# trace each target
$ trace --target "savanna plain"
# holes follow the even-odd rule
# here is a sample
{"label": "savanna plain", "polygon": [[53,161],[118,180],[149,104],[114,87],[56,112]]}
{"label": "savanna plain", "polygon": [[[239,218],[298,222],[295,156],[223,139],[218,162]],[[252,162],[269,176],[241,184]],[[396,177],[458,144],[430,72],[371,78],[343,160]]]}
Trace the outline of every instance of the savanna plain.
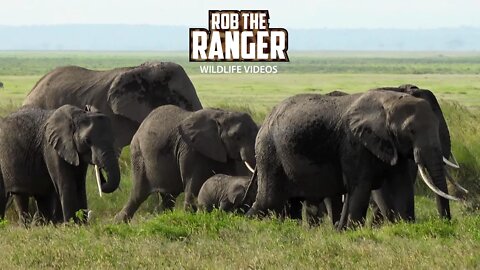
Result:
{"label": "savanna plain", "polygon": [[180,200],[175,211],[161,213],[158,209],[159,198],[153,194],[142,206],[130,224],[114,224],[113,217],[127,200],[131,185],[129,149],[125,148],[120,159],[122,174],[120,190],[99,198],[93,173],[89,171],[87,182],[89,208],[94,212],[89,225],[31,226],[27,228],[18,225],[13,206],[8,212],[5,220],[0,222],[0,269],[58,268],[75,269],[85,268],[102,269],[146,268],[203,269],[362,269],[370,268],[391,269],[480,269],[480,53],[424,52],[290,52],[291,63],[278,64],[278,74],[200,74],[198,63],[188,63],[187,53],[131,52],[0,52],[0,81],[4,83],[4,88],[0,90],[0,116],[5,115],[19,107],[26,95],[41,76],[57,66],[78,65],[93,69],[106,69],[123,66],[137,65],[146,61],[174,61],[184,66],[196,88],[204,107],[216,107],[249,112],[257,122],[261,123],[272,107],[285,98],[298,93],[326,93],[337,89],[352,93],[383,86],[396,86],[408,83],[432,90],[440,100],[452,136],[453,150],[461,168],[451,174],[471,192],[465,196],[451,187],[450,191],[463,197],[464,201],[451,203],[453,220],[439,220],[432,194],[419,183],[416,190],[417,223],[386,224],[376,227],[368,224],[363,228],[341,232],[335,231],[327,219],[317,227],[310,227],[304,222],[271,218],[258,220],[216,211],[212,213],[187,213],[182,210]]}

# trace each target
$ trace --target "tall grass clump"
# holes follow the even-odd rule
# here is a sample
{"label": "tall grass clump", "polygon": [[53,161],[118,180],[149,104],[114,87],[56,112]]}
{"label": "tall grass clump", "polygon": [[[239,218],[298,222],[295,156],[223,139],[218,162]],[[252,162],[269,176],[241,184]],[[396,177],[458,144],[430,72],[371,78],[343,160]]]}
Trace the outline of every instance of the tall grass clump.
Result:
{"label": "tall grass clump", "polygon": [[467,201],[467,206],[476,210],[480,209],[480,132],[480,111],[476,109],[470,109],[463,106],[456,102],[442,102],[442,108],[448,124],[452,140],[452,151],[457,159],[461,168],[460,170],[450,170],[452,176],[457,179],[460,183],[470,191]]}

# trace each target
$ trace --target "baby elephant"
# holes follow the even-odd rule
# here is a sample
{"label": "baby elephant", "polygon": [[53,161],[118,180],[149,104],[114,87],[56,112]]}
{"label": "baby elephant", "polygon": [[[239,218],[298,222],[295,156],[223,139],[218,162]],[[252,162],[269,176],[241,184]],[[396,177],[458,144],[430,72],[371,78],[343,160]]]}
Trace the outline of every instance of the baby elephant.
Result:
{"label": "baby elephant", "polygon": [[[245,213],[255,200],[256,192],[256,187],[252,184],[249,190],[252,178],[245,176],[232,176],[221,174],[216,174],[208,179],[201,188],[198,197],[198,203],[199,209],[208,211],[209,212],[213,210],[213,208],[218,208],[224,211],[232,211],[240,209]],[[248,189],[248,197],[246,195]]]}

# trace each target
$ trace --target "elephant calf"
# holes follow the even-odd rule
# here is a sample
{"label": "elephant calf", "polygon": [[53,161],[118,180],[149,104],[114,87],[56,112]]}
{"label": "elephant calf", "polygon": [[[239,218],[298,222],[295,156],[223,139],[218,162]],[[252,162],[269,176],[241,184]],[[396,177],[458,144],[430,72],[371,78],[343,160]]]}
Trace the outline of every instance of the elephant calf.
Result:
{"label": "elephant calf", "polygon": [[121,211],[116,216],[116,221],[127,221],[131,219],[142,202],[153,192],[159,192],[163,195],[162,202],[163,209],[170,209],[174,207],[173,199],[181,193],[185,191],[185,209],[194,210],[194,200],[204,182],[210,177],[217,173],[223,173],[231,175],[237,175],[236,167],[238,162],[245,162],[252,169],[255,165],[254,148],[258,127],[248,114],[215,109],[204,109],[194,112],[187,111],[174,105],[164,105],[152,111],[139,128],[131,143],[131,157],[133,168],[133,186],[129,200]]}
{"label": "elephant calf", "polygon": [[[25,108],[4,118],[0,123],[0,218],[4,217],[6,203],[9,196],[13,195],[20,219],[23,223],[28,214],[28,200],[31,195],[36,199],[39,216],[47,221],[61,219],[66,222],[72,219],[80,221],[76,215],[77,211],[87,209],[87,202],[85,181],[88,164],[93,164],[107,173],[108,182],[104,179],[103,174],[97,170],[102,192],[111,193],[117,189],[120,179],[120,173],[118,161],[113,144],[113,134],[110,121],[108,117],[95,111],[95,109],[85,110],[69,105],[65,105],[55,110],[47,110],[31,108]],[[62,213],[55,213],[56,209]]]}
{"label": "elephant calf", "polygon": [[204,183],[199,192],[198,199],[198,205],[201,210],[205,210],[209,212],[213,210],[213,208],[218,208],[224,211],[231,211],[239,209],[243,210],[245,212],[251,206],[255,199],[256,191],[256,187],[253,187],[249,190],[252,178],[244,176],[231,176],[222,174],[218,174],[211,177]]}

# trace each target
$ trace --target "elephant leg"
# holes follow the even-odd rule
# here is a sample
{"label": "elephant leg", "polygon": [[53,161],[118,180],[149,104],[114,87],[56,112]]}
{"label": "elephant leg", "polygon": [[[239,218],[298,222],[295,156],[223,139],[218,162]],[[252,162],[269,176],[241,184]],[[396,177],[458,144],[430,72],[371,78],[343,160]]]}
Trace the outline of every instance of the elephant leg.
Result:
{"label": "elephant leg", "polygon": [[370,198],[371,188],[370,182],[362,179],[350,192],[348,208],[348,214],[347,227],[352,227],[363,226],[365,222],[366,214],[368,207]]}
{"label": "elephant leg", "polygon": [[14,194],[14,200],[19,219],[19,224],[23,226],[27,226],[28,223],[30,218],[29,209],[29,197],[24,195]]}
{"label": "elephant leg", "polygon": [[8,198],[7,194],[5,190],[3,177],[1,167],[0,169],[0,220],[2,220],[4,219],[7,205]]}
{"label": "elephant leg", "polygon": [[373,226],[377,226],[382,224],[384,220],[384,217],[380,208],[375,200],[374,198],[373,200],[374,194],[372,190],[372,198],[370,202],[370,206],[372,211],[372,224]]}
{"label": "elephant leg", "polygon": [[284,208],[287,201],[287,189],[288,177],[286,176],[282,165],[273,149],[274,149],[273,143],[260,143],[259,149],[255,151],[263,154],[257,156],[257,192],[256,199],[252,206],[246,215],[249,216],[266,215],[268,210],[274,211],[275,213],[280,214]]}
{"label": "elephant leg", "polygon": [[88,206],[86,188],[86,182],[85,184],[86,177],[86,173],[87,169],[86,166],[83,174],[79,174],[77,178],[77,188],[78,192],[77,196],[78,200],[78,208],[80,212],[81,210],[80,222],[85,223],[88,221]]}
{"label": "elephant leg", "polygon": [[292,198],[288,200],[287,209],[287,216],[292,219],[299,220],[301,221],[302,220],[302,216],[303,200],[300,198]]}
{"label": "elephant leg", "polygon": [[220,201],[219,209],[223,211],[228,212],[233,210],[233,206],[234,206],[233,204],[227,201],[222,201],[221,203]]}
{"label": "elephant leg", "polygon": [[184,210],[186,211],[195,212],[196,210],[195,200],[194,191],[194,184],[192,180],[187,180],[187,182],[185,186],[185,193]]}
{"label": "elephant leg", "polygon": [[8,199],[7,196],[0,192],[0,220],[3,220],[5,217],[6,208]]}
{"label": "elephant leg", "polygon": [[[389,217],[389,220],[394,221],[398,219],[409,221],[415,221],[414,198],[414,183],[416,176],[416,166],[414,162],[407,160],[401,159],[398,164],[389,170],[388,177],[380,189],[382,197],[388,202],[388,209],[381,209],[383,213],[387,210],[391,213],[392,217]],[[378,206],[382,207],[382,203]]]}
{"label": "elephant leg", "polygon": [[198,196],[199,191],[205,180],[212,176],[212,171],[207,169],[210,165],[209,163],[204,163],[200,162],[196,164],[196,167],[192,170],[192,166],[188,166],[188,164],[194,163],[196,158],[200,158],[196,156],[192,156],[187,160],[185,160],[180,169],[181,171],[181,175],[184,185],[184,192],[185,196],[184,205],[184,210],[194,212],[197,210],[196,203],[196,196]]}
{"label": "elephant leg", "polygon": [[325,198],[324,201],[325,207],[328,214],[331,219],[332,224],[334,225],[338,224],[339,221],[341,217],[341,215],[343,204],[342,199],[342,195],[336,195],[328,198]]}
{"label": "elephant leg", "polygon": [[373,224],[377,225],[382,223],[386,219],[391,222],[394,222],[395,218],[394,212],[394,207],[393,203],[391,199],[391,194],[388,194],[388,191],[386,191],[385,186],[388,183],[384,183],[380,189],[374,190],[371,192],[372,198],[372,203],[371,203],[373,214]]}
{"label": "elephant leg", "polygon": [[257,196],[256,200],[246,215],[249,216],[261,215],[262,216],[266,215],[269,210],[277,214],[281,215],[286,202],[287,202],[286,197],[282,188],[277,185],[270,186],[266,183],[260,183],[260,181],[258,185],[260,193],[259,195],[257,192]]}
{"label": "elephant leg", "polygon": [[162,208],[160,209],[163,213],[163,211],[172,210],[175,206],[177,195],[172,194],[168,193],[160,193],[162,199],[160,207]]}
{"label": "elephant leg", "polygon": [[127,202],[121,211],[115,216],[115,220],[119,222],[127,222],[131,220],[136,212],[140,206],[148,197],[151,193],[151,190],[145,175],[144,174],[134,170],[134,185],[131,191],[130,196]]}
{"label": "elephant leg", "polygon": [[38,212],[38,216],[36,218],[41,224],[45,224],[53,220],[54,211],[55,211],[54,207],[56,206],[52,205],[52,201],[51,196],[35,196],[35,199],[37,203]]}
{"label": "elephant leg", "polygon": [[79,219],[76,214],[79,209],[81,204],[79,198],[79,194],[78,185],[83,184],[84,186],[84,180],[79,182],[80,175],[84,177],[87,165],[76,167],[72,166],[63,160],[53,148],[47,148],[45,154],[45,159],[51,182],[55,188],[58,195],[61,206],[64,222],[68,222],[72,220],[79,223]]}
{"label": "elephant leg", "polygon": [[310,226],[316,226],[320,224],[327,211],[326,206],[324,202],[312,201],[305,201],[304,205],[307,221]]}
{"label": "elephant leg", "polygon": [[57,195],[59,194],[54,193],[54,194],[50,196],[50,206],[53,212],[52,216],[52,220],[54,224],[60,223],[64,220],[62,208],[59,196]]}
{"label": "elephant leg", "polygon": [[76,215],[78,210],[80,209],[79,206],[76,191],[74,187],[68,185],[63,187],[60,190],[60,200],[62,208],[63,218],[64,216],[64,222],[68,222],[72,220],[75,222],[79,221]]}
{"label": "elephant leg", "polygon": [[129,222],[133,217],[135,213],[143,202],[147,199],[150,194],[149,190],[142,189],[140,190],[136,190],[131,194],[129,199],[126,204],[120,212],[115,216],[115,220],[121,222]]}
{"label": "elephant leg", "polygon": [[[369,157],[373,158],[371,160],[365,159],[359,162],[358,158],[363,155],[347,156],[342,157],[341,164],[343,175],[343,181],[346,185],[348,193],[345,200],[341,219],[339,223],[342,230],[343,226],[352,227],[362,226],[365,224],[366,214],[368,209],[370,198],[372,188],[383,171],[376,171],[375,166],[377,161],[368,152]],[[362,149],[363,152],[368,150]],[[343,210],[347,210],[346,214]]]}

